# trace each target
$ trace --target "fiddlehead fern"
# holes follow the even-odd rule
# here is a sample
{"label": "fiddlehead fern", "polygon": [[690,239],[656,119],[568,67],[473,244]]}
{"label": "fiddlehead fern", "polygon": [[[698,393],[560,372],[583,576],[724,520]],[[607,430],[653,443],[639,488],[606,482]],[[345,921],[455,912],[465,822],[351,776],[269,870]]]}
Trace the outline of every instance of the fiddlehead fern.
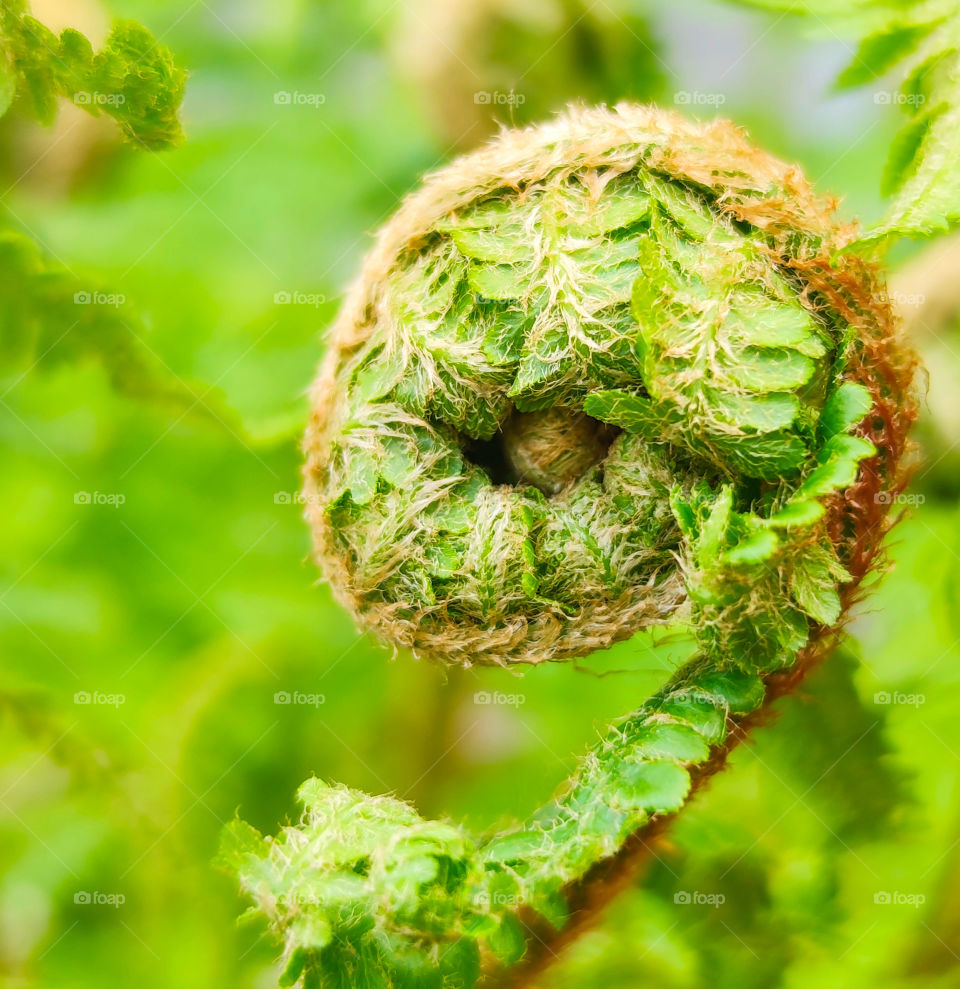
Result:
{"label": "fiddlehead fern", "polygon": [[302,787],[303,821],[271,842],[237,821],[226,836],[225,856],[286,943],[288,985],[469,986],[504,963],[537,964],[524,930],[570,930],[574,915],[608,895],[611,881],[722,760],[765,704],[787,689],[825,652],[878,548],[891,493],[900,487],[904,434],[912,416],[909,360],[899,351],[876,275],[864,261],[837,253],[847,237],[799,173],[759,151],[728,123],[697,125],[653,109],[624,106],[614,110],[578,110],[540,128],[511,132],[426,180],[385,227],[339,317],[317,386],[307,440],[306,495],[318,558],[340,601],[383,638],[443,662],[517,664],[581,656],[659,623],[685,621],[696,637],[697,654],[635,712],[609,728],[555,799],[515,831],[475,841],[451,825],[427,822],[402,802],[312,781]]}

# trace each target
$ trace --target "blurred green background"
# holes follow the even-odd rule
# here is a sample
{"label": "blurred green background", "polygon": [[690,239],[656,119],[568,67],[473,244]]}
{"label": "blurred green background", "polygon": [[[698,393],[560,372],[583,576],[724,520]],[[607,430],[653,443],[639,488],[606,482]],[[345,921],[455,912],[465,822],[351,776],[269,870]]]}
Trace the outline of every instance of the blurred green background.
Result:
{"label": "blurred green background", "polygon": [[[5,348],[0,380],[0,646],[4,670],[0,693],[0,966],[4,986],[272,987],[276,949],[256,925],[236,926],[241,899],[211,864],[221,826],[237,811],[263,831],[291,818],[295,787],[310,774],[414,800],[420,810],[488,829],[530,811],[550,794],[606,721],[638,705],[684,652],[683,644],[642,637],[578,664],[536,670],[521,678],[482,669],[447,674],[360,636],[317,580],[296,495],[306,390],[322,351],[322,335],[376,228],[424,173],[503,125],[538,119],[572,101],[656,100],[701,117],[731,116],[774,153],[802,164],[821,190],[840,193],[844,217],[878,218],[881,167],[900,115],[867,92],[832,94],[830,84],[852,47],[829,33],[808,37],[789,18],[693,0],[657,5],[636,0],[196,0],[45,0],[33,9],[50,27],[76,26],[101,39],[113,16],[140,19],[190,72],[183,117],[189,140],[180,150],[151,156],[121,145],[112,124],[67,107],[50,131],[9,116],[0,123],[0,225],[29,235],[73,273],[91,302],[119,314],[122,335],[86,340],[69,321],[48,327],[27,358]],[[895,253],[901,302],[933,372],[914,500],[891,542],[892,568],[851,622],[849,641],[688,809],[640,883],[541,980],[542,987],[636,987],[952,987],[960,984],[960,680],[957,673],[960,590],[957,307],[948,301],[929,319],[910,297],[958,282],[960,249],[944,241],[934,266],[916,245]],[[143,348],[160,388],[141,387],[125,365],[131,347]]]}

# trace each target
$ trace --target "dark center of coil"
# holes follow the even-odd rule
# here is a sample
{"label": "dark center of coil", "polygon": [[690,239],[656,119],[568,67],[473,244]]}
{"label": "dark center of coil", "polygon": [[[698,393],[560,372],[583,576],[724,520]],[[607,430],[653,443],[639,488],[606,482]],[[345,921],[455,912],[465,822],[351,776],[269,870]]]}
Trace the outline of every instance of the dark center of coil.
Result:
{"label": "dark center of coil", "polygon": [[471,459],[488,473],[495,484],[532,485],[548,496],[555,495],[604,460],[613,441],[620,431],[581,412],[557,406],[543,411],[527,412],[513,411],[504,423],[500,432],[489,441],[471,444],[467,451]]}

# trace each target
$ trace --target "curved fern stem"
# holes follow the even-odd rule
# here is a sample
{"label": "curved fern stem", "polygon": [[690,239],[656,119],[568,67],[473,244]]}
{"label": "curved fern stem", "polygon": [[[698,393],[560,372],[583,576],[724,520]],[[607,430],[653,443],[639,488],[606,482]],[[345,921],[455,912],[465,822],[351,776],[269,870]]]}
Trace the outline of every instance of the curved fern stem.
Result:
{"label": "curved fern stem", "polygon": [[507,833],[476,839],[450,823],[423,820],[408,804],[312,779],[299,789],[303,818],[270,840],[238,820],[226,832],[222,857],[285,944],[284,985],[467,989],[479,983],[522,984],[620,887],[653,839],[778,696],[825,654],[880,547],[888,507],[902,486],[905,432],[913,417],[910,359],[900,351],[880,282],[870,264],[839,252],[847,237],[796,171],[764,155],[728,124],[695,125],[649,108],[621,107],[614,111],[573,111],[550,125],[508,134],[429,179],[385,228],[335,326],[306,440],[306,500],[319,560],[338,597],[361,621],[390,641],[446,663],[528,663],[588,654],[652,625],[683,621],[695,636],[696,654],[638,710],[609,726],[554,799]]}

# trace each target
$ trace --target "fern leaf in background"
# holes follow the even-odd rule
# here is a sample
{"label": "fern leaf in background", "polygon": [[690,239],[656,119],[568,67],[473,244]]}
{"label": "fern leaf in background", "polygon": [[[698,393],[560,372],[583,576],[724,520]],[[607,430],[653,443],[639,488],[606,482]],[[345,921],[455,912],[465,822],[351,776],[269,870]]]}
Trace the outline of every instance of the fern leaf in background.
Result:
{"label": "fern leaf in background", "polygon": [[[58,36],[28,14],[25,0],[4,0],[0,13],[0,116],[17,106],[44,125],[54,121],[60,99],[68,99],[91,114],[104,113],[116,120],[125,137],[140,148],[159,149],[178,145],[183,136],[178,115],[187,75],[146,29],[131,21],[116,24],[102,50],[95,52],[84,34],[68,28]],[[104,288],[95,277],[87,280],[54,259],[9,220],[0,231],[0,355],[6,368],[22,373],[92,356],[101,361],[117,391],[134,398],[160,400],[187,410],[209,408],[199,402],[193,389],[163,364],[144,342],[145,329],[121,293]]]}
{"label": "fern leaf in background", "polygon": [[66,98],[93,114],[104,113],[116,120],[127,139],[152,150],[177,145],[183,138],[178,111],[183,98],[186,76],[184,70],[175,65],[171,51],[157,43],[149,31],[133,21],[117,22],[101,51],[95,52],[89,40],[77,30],[67,29],[57,36],[27,12],[26,0],[4,0],[0,16],[0,88],[0,115],[7,110],[16,96],[20,96],[27,111],[42,123],[51,123],[56,114],[58,98]]}
{"label": "fern leaf in background", "polygon": [[121,294],[108,292],[92,280],[87,281],[47,257],[30,238],[13,231],[0,232],[0,362],[9,370],[42,372],[64,363],[95,359],[104,367],[115,390],[131,399],[150,400],[202,414],[208,405],[201,405],[193,387],[173,373],[145,342],[146,330]]}
{"label": "fern leaf in background", "polygon": [[898,89],[877,91],[876,102],[897,108],[909,117],[890,148],[883,180],[883,192],[893,197],[884,216],[850,247],[867,249],[899,237],[929,237],[946,230],[960,220],[960,72],[960,6],[953,0],[900,3],[890,0],[856,0],[834,3],[805,0],[742,0],[747,5],[805,17],[814,31],[852,39],[858,46],[850,62],[837,79],[838,89],[877,84],[888,77],[897,80]]}

